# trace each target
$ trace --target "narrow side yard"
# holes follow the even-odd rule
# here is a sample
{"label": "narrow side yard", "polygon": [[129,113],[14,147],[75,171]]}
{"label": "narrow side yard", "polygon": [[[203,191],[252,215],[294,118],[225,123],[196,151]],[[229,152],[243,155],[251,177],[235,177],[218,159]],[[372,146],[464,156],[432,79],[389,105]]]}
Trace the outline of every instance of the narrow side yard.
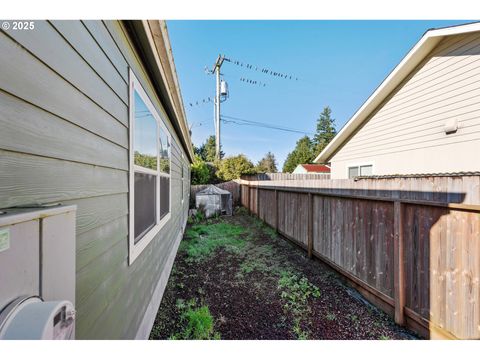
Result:
{"label": "narrow side yard", "polygon": [[337,274],[325,265],[316,260],[309,259],[304,251],[276,234],[274,230],[255,218],[247,215],[242,207],[234,216],[210,220],[194,219],[188,226],[180,247],[150,338],[156,339],[414,339],[408,331],[397,326],[387,315],[364,302],[356,292],[343,284]]}

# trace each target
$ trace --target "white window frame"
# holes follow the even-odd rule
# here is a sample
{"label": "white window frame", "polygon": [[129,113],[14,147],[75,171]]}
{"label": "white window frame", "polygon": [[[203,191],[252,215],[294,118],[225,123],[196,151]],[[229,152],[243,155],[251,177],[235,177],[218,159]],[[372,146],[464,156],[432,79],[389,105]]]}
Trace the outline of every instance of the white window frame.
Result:
{"label": "white window frame", "polygon": [[[129,265],[131,265],[171,218],[171,192],[172,188],[171,173],[171,166],[172,160],[171,158],[172,138],[163,120],[156,110],[147,94],[131,69],[129,71]],[[157,125],[156,139],[157,143],[157,170],[154,170],[135,165],[134,160],[134,142],[135,120],[135,91],[139,94],[142,100],[156,121]],[[151,174],[156,176],[156,224],[142,236],[135,245],[134,221],[135,217],[134,208],[134,190],[135,172]],[[167,134],[169,145],[169,174],[160,171],[159,136],[160,128]],[[169,178],[169,210],[167,215],[160,219],[160,176]]]}
{"label": "white window frame", "polygon": [[359,176],[362,176],[360,172],[360,168],[363,166],[371,166],[372,168],[372,175],[376,174],[375,173],[375,165],[373,161],[369,162],[367,162],[355,163],[347,164],[346,169],[346,179],[354,179],[349,177],[349,169],[354,167],[358,167],[359,173],[358,177]]}

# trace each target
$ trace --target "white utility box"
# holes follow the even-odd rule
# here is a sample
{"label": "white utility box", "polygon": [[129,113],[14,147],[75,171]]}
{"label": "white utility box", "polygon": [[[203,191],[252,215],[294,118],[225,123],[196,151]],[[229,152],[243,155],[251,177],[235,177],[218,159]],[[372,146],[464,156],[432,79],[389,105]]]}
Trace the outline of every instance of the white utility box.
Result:
{"label": "white utility box", "polygon": [[74,339],[75,271],[75,232],[76,206],[52,206],[36,208],[16,208],[0,210],[0,339]]}

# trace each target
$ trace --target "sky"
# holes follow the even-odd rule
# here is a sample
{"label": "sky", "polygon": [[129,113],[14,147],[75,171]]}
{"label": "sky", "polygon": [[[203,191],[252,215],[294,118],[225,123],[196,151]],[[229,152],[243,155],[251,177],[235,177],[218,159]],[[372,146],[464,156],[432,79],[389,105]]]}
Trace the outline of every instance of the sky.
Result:
{"label": "sky", "polygon": [[[340,21],[330,20],[308,21],[245,21],[235,20],[223,21],[178,20],[167,22],[171,44],[187,117],[192,130],[192,140],[197,147],[209,136],[214,135],[213,102],[202,102],[215,95],[215,77],[206,73],[205,67],[212,68],[219,54],[223,54],[229,59],[243,62],[243,67],[225,61],[220,70],[229,87],[229,98],[221,104],[221,115],[253,121],[301,131],[310,135],[315,132],[317,118],[326,105],[331,108],[337,131],[341,128],[396,66],[428,29],[456,25],[468,22],[464,20],[391,21]],[[256,164],[269,150],[275,154],[280,170],[286,157],[294,148],[296,143],[304,134],[221,122],[221,144],[226,156],[244,154]],[[288,79],[262,73],[262,68],[287,75]],[[257,85],[247,84],[242,78],[257,81]],[[247,68],[246,64],[252,65],[252,69]]]}

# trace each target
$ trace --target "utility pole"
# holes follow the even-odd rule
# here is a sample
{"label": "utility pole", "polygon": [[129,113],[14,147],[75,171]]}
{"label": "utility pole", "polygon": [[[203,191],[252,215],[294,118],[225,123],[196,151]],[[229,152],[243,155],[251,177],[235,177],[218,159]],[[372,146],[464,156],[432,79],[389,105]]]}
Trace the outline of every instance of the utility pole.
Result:
{"label": "utility pole", "polygon": [[220,114],[221,92],[221,82],[220,73],[221,67],[225,58],[223,55],[219,55],[214,66],[213,72],[216,76],[216,93],[214,105],[215,106],[214,111],[215,136],[216,144],[216,159],[219,160],[220,158]]}

